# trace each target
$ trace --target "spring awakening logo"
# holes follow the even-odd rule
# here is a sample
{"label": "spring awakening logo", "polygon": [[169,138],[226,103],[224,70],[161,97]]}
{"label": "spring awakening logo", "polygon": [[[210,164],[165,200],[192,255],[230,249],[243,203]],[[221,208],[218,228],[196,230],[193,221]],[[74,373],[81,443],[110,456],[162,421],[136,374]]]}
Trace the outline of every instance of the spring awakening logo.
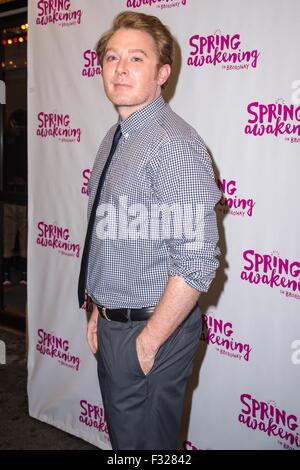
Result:
{"label": "spring awakening logo", "polygon": [[234,180],[229,180],[224,179],[220,180],[217,180],[218,187],[222,192],[222,197],[217,206],[218,211],[224,214],[228,214],[236,216],[245,216],[252,217],[253,213],[253,209],[256,203],[252,198],[242,198],[235,194],[237,190],[237,182]]}
{"label": "spring awakening logo", "polygon": [[233,325],[231,322],[218,319],[208,314],[202,315],[202,327],[201,340],[206,342],[209,345],[216,345],[216,349],[220,355],[225,355],[233,359],[244,360],[248,362],[250,358],[250,353],[252,349],[248,343],[236,341],[233,336],[234,332]]}
{"label": "spring awakening logo", "polygon": [[38,235],[36,240],[36,244],[47,248],[51,248],[58,251],[60,254],[78,258],[80,254],[80,244],[72,242],[70,239],[70,229],[64,227],[60,227],[54,224],[48,224],[40,220],[37,225],[38,231]]}
{"label": "spring awakening logo", "polygon": [[263,432],[270,437],[278,437],[278,444],[282,446],[284,449],[295,450],[300,448],[300,440],[298,430],[299,424],[297,416],[277,407],[275,403],[272,401],[267,402],[259,401],[249,394],[242,394],[240,400],[243,407],[238,417],[238,421],[254,431]]}
{"label": "spring awakening logo", "polygon": [[285,140],[291,143],[300,143],[300,104],[285,104],[284,100],[280,99],[272,103],[262,103],[258,101],[254,101],[248,104],[247,108],[248,118],[246,126],[244,128],[244,133],[256,137],[260,137],[266,135],[271,135],[275,137],[285,136]]}
{"label": "spring awakening logo", "polygon": [[249,67],[256,68],[257,66],[258,58],[260,54],[257,49],[246,50],[242,50],[241,43],[240,34],[236,34],[232,35],[228,34],[224,35],[220,31],[216,31],[213,35],[203,36],[196,34],[190,37],[189,44],[191,48],[187,62],[187,66],[202,67],[206,65],[211,65],[215,66],[221,64],[223,69],[230,70],[234,70],[249,69]]}
{"label": "spring awakening logo", "polygon": [[126,4],[127,8],[139,8],[145,6],[150,6],[150,7],[154,6],[154,7],[162,9],[186,6],[187,2],[187,0],[126,0]]}
{"label": "spring awakening logo", "polygon": [[183,442],[183,450],[187,451],[196,450],[200,450],[199,448],[194,445],[191,441],[187,441],[187,440]]}
{"label": "spring awakening logo", "polygon": [[37,13],[36,24],[38,25],[45,26],[49,24],[57,24],[62,27],[77,25],[81,24],[81,20],[83,12],[81,9],[72,9],[72,0],[39,0],[37,3]]}
{"label": "spring awakening logo", "polygon": [[109,442],[108,430],[105,415],[104,408],[97,405],[93,405],[89,403],[89,402],[85,400],[80,400],[80,409],[81,409],[79,417],[79,421],[86,426],[97,430],[102,433],[106,440]]}
{"label": "spring awakening logo", "polygon": [[82,76],[85,77],[92,78],[96,76],[100,76],[102,74],[102,70],[99,62],[97,54],[94,50],[88,49],[86,50],[85,50],[83,54],[84,64],[82,71]]}
{"label": "spring awakening logo", "polygon": [[71,368],[75,369],[77,371],[79,370],[80,362],[80,357],[70,354],[70,344],[69,340],[61,338],[49,333],[42,329],[38,329],[38,335],[39,339],[36,345],[36,350],[41,354],[58,360],[59,364]]}
{"label": "spring awakening logo", "polygon": [[278,252],[273,252],[270,254],[261,254],[252,249],[248,249],[243,252],[244,265],[241,274],[241,279],[251,284],[264,284],[272,288],[280,287],[280,292],[286,297],[291,297],[300,301],[300,262],[295,260],[290,260],[286,258],[281,258]]}
{"label": "spring awakening logo", "polygon": [[49,113],[40,112],[38,115],[38,120],[39,124],[36,132],[37,136],[44,138],[52,137],[53,138],[58,138],[61,142],[68,143],[80,142],[81,136],[81,128],[71,128],[71,119],[69,114],[65,114]]}
{"label": "spring awakening logo", "polygon": [[81,189],[81,194],[89,196],[88,186],[90,178],[91,172],[92,171],[88,168],[85,168],[82,173],[83,181]]}

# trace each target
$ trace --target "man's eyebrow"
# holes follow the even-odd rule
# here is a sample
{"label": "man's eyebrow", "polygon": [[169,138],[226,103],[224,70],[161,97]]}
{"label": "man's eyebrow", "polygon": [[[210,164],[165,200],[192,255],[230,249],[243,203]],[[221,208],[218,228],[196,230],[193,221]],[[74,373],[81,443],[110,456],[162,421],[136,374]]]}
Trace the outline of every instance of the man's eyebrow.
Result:
{"label": "man's eyebrow", "polygon": [[140,49],[132,49],[127,51],[130,53],[135,53],[139,52],[143,54],[147,57],[149,56],[147,54],[144,50]]}
{"label": "man's eyebrow", "polygon": [[116,52],[116,50],[112,48],[109,48],[105,50],[105,54],[110,51],[112,51]]}
{"label": "man's eyebrow", "polygon": [[[141,53],[147,57],[148,57],[147,53],[142,49],[131,49],[127,51],[130,53]],[[112,48],[109,48],[105,50],[105,55],[108,52],[117,52],[116,49]]]}

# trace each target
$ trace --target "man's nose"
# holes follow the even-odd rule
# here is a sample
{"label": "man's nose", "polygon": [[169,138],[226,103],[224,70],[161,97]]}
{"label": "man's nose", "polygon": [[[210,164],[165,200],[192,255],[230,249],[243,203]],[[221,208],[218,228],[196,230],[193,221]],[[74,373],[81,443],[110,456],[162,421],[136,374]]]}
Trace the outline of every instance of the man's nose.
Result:
{"label": "man's nose", "polygon": [[120,75],[124,75],[128,74],[128,65],[126,59],[120,59],[118,63],[117,62],[116,73]]}

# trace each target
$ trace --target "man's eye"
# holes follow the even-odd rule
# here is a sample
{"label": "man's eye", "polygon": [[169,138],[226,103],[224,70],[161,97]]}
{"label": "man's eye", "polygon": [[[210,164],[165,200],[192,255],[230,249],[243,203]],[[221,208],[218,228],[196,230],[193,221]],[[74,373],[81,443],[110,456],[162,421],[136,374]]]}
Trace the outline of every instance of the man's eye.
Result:
{"label": "man's eye", "polygon": [[111,56],[106,56],[106,61],[110,62],[116,59],[116,56],[109,55]]}
{"label": "man's eye", "polygon": [[135,62],[141,62],[144,60],[140,57],[132,57],[132,61]]}

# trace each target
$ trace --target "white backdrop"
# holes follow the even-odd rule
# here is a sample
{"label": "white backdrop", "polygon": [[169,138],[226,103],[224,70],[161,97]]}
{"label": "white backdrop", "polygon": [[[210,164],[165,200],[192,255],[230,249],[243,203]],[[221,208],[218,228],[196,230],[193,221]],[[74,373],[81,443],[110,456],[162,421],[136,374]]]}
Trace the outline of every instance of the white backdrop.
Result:
{"label": "white backdrop", "polygon": [[89,351],[85,338],[86,314],[77,307],[77,281],[86,227],[87,183],[98,146],[107,130],[117,119],[115,111],[104,95],[99,67],[93,49],[100,34],[108,29],[114,16],[119,12],[130,8],[159,16],[171,29],[180,47],[174,80],[167,93],[172,108],[196,128],[207,144],[214,161],[216,176],[224,195],[217,208],[220,232],[221,266],[208,294],[201,299],[204,331],[187,397],[186,408],[182,446],[186,449],[299,449],[300,401],[300,296],[299,211],[298,196],[300,165],[300,75],[299,71],[300,37],[299,27],[300,5],[299,0],[251,0],[147,0],[29,1],[29,253],[28,294],[29,332],[28,389],[30,415],[84,439],[104,449],[110,448],[96,372],[96,361]]}

